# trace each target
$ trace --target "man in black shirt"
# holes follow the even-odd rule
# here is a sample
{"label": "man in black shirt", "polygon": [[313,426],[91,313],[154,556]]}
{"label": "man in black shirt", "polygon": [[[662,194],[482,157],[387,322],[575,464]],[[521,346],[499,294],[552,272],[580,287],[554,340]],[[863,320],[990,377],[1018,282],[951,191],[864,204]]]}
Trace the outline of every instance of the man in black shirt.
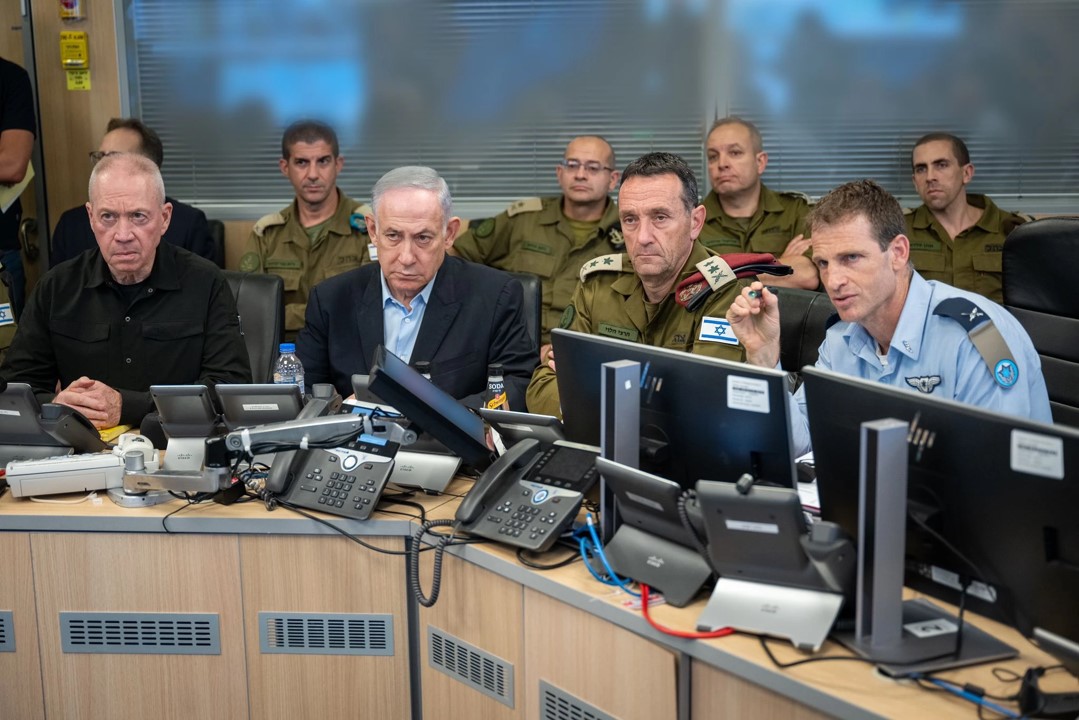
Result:
{"label": "man in black shirt", "polygon": [[[157,133],[136,118],[114,118],[109,121],[98,150],[89,155],[95,164],[103,157],[119,152],[137,153],[150,159],[160,168],[163,162],[163,145]],[[215,251],[209,232],[207,219],[203,211],[170,198],[165,198],[173,207],[171,222],[163,239],[215,262]],[[51,268],[97,245],[85,208],[81,205],[63,212],[53,233],[49,263]]]}
{"label": "man in black shirt", "polygon": [[[36,132],[33,95],[27,72],[18,65],[0,58],[0,184],[11,185],[21,182],[27,171]],[[0,212],[0,259],[10,280],[10,297],[15,319],[21,314],[25,290],[25,277],[18,236],[18,229],[22,214],[21,202],[17,199],[5,212]],[[0,325],[13,322],[11,313],[0,313]]]}
{"label": "man in black shirt", "polygon": [[251,381],[247,352],[240,333],[235,302],[222,272],[210,262],[160,239],[168,228],[172,214],[157,165],[142,155],[123,153],[102,158],[91,174],[87,209],[100,252],[86,253],[44,275],[32,294],[0,374],[10,382],[28,382],[41,400],[66,404],[80,411],[98,427],[138,423],[151,408],[150,385]]}

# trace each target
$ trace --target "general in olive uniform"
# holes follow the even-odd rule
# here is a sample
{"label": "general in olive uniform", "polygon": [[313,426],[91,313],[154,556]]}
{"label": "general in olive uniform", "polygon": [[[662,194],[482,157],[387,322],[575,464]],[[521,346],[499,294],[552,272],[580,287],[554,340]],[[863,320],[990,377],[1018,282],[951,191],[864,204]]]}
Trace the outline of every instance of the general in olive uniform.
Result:
{"label": "general in olive uniform", "polygon": [[[745,361],[745,351],[734,336],[725,317],[727,310],[748,281],[737,280],[733,271],[716,255],[696,241],[671,294],[659,304],[647,303],[643,284],[633,268],[628,254],[609,255],[591,260],[580,271],[581,281],[560,322],[560,327],[576,331],[617,338],[623,340],[734,361]],[[555,372],[543,363],[535,372],[527,391],[526,401],[529,412],[562,417]],[[695,311],[687,310],[678,300],[686,301],[691,293],[707,291],[699,282],[686,289],[682,283],[698,272],[713,278],[715,289]]]}
{"label": "general in olive uniform", "polygon": [[336,212],[328,221],[313,228],[303,228],[299,221],[296,201],[284,209],[260,218],[253,227],[239,268],[245,272],[264,272],[279,275],[284,281],[285,321],[286,337],[293,338],[303,326],[307,299],[312,287],[324,280],[372,261],[364,215],[371,214],[370,205],[355,202],[340,192]]}
{"label": "general in olive uniform", "polygon": [[799,235],[808,235],[808,229],[805,220],[811,206],[805,194],[793,192],[776,192],[761,183],[759,204],[755,213],[749,218],[732,218],[725,214],[715,190],[710,191],[703,201],[707,213],[700,240],[706,247],[720,253],[761,252],[773,254],[778,258],[782,255],[791,239]]}
{"label": "general in olive uniform", "polygon": [[610,201],[598,222],[570,220],[562,211],[563,196],[540,198],[536,197],[519,200],[498,216],[484,220],[472,227],[456,240],[453,247],[460,256],[501,270],[533,273],[541,279],[543,312],[541,345],[550,343],[550,328],[556,327],[578,284],[580,266],[598,256],[621,250],[625,246],[619,227],[616,203]]}
{"label": "general in olive uniform", "polygon": [[596,256],[623,251],[624,244],[620,229],[617,209],[609,194],[616,186],[621,173],[616,169],[614,149],[603,137],[584,135],[575,138],[567,145],[563,159],[556,168],[556,176],[563,193],[558,197],[520,199],[495,218],[478,221],[454,243],[453,252],[467,259],[506,271],[532,273],[540,278],[542,287],[541,354],[550,340],[550,329],[557,326],[563,310],[569,302],[578,282],[578,272],[582,264]]}

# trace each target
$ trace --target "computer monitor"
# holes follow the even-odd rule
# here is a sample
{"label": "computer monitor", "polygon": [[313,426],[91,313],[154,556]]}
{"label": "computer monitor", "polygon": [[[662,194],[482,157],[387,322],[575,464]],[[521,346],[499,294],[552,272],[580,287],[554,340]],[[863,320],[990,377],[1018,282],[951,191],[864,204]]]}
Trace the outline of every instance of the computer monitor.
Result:
{"label": "computer monitor", "polygon": [[299,386],[291,383],[283,384],[219,384],[215,386],[221,405],[226,426],[230,431],[242,427],[251,427],[264,424],[294,420],[303,408],[303,399]]}
{"label": "computer monitor", "polygon": [[[1043,644],[1052,652],[1050,636],[1072,643],[1074,649],[1079,643],[1079,545],[1079,430],[1003,415],[910,390],[898,389],[814,368],[805,368],[803,372],[823,519],[835,521],[854,538],[858,533],[860,425],[865,421],[891,418],[917,424],[909,443],[908,512],[920,518],[977,567],[981,579],[968,589],[968,605],[977,611],[1015,625],[1025,636],[1047,638]],[[975,572],[940,541],[914,522],[908,522],[905,584],[951,602],[956,601],[961,577],[974,577]]]}
{"label": "computer monitor", "polygon": [[701,479],[735,482],[743,473],[751,473],[757,480],[792,488],[796,485],[786,373],[779,371],[560,329],[552,331],[565,434],[570,441],[600,445],[601,368],[604,363],[622,360],[638,361],[641,367],[640,394],[641,469],[691,488]]}
{"label": "computer monitor", "polygon": [[425,431],[443,444],[467,465],[477,470],[483,470],[493,462],[493,454],[487,447],[483,421],[446,392],[432,383],[383,346],[378,346],[370,376],[370,390],[378,397],[388,402],[412,422],[417,431]]}

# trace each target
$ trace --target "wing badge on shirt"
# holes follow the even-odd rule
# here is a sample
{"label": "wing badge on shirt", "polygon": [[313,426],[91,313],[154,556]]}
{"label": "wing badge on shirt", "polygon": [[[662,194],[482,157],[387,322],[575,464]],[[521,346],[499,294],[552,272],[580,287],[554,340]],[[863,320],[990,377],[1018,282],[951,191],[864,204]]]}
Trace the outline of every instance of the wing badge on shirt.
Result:
{"label": "wing badge on shirt", "polygon": [[936,386],[942,382],[940,375],[931,375],[933,376],[907,377],[906,380],[907,384],[921,392],[927,394],[931,394]]}

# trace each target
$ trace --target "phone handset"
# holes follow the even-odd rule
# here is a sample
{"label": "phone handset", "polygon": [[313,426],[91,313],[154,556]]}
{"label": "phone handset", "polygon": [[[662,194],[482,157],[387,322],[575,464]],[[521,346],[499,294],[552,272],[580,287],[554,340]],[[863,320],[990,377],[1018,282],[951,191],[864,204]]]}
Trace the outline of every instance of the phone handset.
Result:
{"label": "phone handset", "polygon": [[480,477],[462,501],[456,513],[456,520],[466,527],[480,519],[489,503],[499,498],[509,484],[519,479],[523,474],[523,470],[543,449],[539,441],[533,438],[529,438],[516,443],[494,462]]}
{"label": "phone handset", "polygon": [[[265,489],[275,494],[283,494],[290,486],[296,473],[306,462],[308,451],[296,450],[276,452],[265,482]],[[297,416],[296,420],[302,420],[335,414],[340,408],[341,398],[332,384],[319,383],[312,386],[312,392],[304,407]]]}

